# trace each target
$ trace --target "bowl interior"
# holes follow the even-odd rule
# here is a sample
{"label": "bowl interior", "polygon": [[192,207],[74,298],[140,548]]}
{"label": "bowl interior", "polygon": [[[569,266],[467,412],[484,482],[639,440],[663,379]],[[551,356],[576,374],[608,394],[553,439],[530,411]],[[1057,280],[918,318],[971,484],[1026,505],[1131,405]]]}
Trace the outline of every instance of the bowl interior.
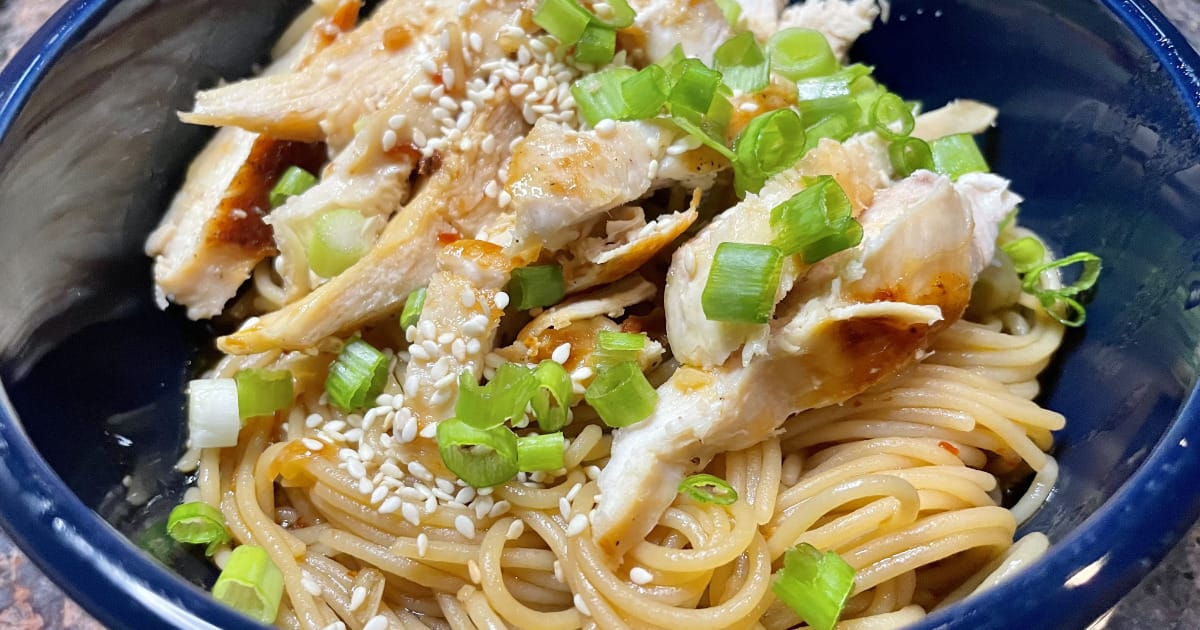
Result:
{"label": "bowl interior", "polygon": [[[177,307],[161,312],[154,305],[148,261],[141,243],[163,211],[188,162],[208,136],[208,130],[181,125],[173,112],[189,108],[195,89],[247,73],[300,2],[216,0],[204,3],[128,0],[116,8],[52,67],[0,143],[0,377],[30,441],[81,502],[192,581],[203,585],[214,575],[202,558],[164,543],[158,529],[187,481],[171,471],[184,441],[183,384],[211,352],[210,329],[184,318]],[[1196,381],[1200,293],[1200,148],[1195,113],[1175,89],[1171,73],[1104,4],[1084,1],[980,0],[906,2],[893,0],[890,20],[863,38],[853,51],[892,90],[933,107],[955,97],[978,99],[1000,107],[999,126],[983,140],[989,161],[1025,198],[1020,219],[1046,236],[1060,253],[1086,249],[1103,256],[1105,268],[1084,329],[1070,333],[1063,351],[1044,379],[1044,403],[1069,417],[1055,450],[1062,472],[1052,497],[1024,529],[1044,531],[1056,542],[1065,539],[1114,494],[1155,448]],[[1162,510],[1195,512],[1195,498],[1162,497]],[[1083,620],[1112,603],[1099,601],[1091,609],[1066,613]]]}

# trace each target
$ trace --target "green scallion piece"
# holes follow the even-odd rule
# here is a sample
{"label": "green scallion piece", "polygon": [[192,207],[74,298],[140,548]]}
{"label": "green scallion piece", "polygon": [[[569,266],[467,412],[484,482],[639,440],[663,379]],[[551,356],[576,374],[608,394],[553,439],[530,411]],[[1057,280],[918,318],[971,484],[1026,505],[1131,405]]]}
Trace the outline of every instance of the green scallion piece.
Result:
{"label": "green scallion piece", "polygon": [[701,503],[714,503],[720,505],[731,505],[737,501],[738,495],[734,488],[725,480],[710,474],[695,474],[684,479],[678,487],[678,492],[684,494]]}
{"label": "green scallion piece", "polygon": [[827,76],[805,79],[797,82],[797,108],[806,120],[820,120],[833,116],[838,116],[844,119],[852,132],[858,130],[866,124],[866,116],[863,110],[864,104],[869,108],[874,102],[874,98],[881,93],[877,85],[869,76],[870,68],[859,64],[854,64]]}
{"label": "green scallion piece", "polygon": [[283,576],[264,549],[253,545],[241,545],[233,550],[224,569],[220,574],[211,590],[215,599],[262,623],[271,623],[275,620],[284,589]]}
{"label": "green scallion piece", "polygon": [[1039,290],[1041,275],[1045,272],[1070,266],[1076,264],[1081,264],[1082,268],[1077,279],[1073,282],[1056,289],[1049,290],[1059,296],[1068,297],[1076,295],[1091,289],[1095,285],[1102,268],[1102,262],[1100,257],[1090,252],[1078,252],[1068,256],[1043,264],[1026,272],[1022,281],[1022,289],[1028,292],[1035,293]]}
{"label": "green scallion piece", "polygon": [[514,477],[518,471],[518,445],[516,435],[507,427],[499,426],[484,430],[473,427],[457,418],[452,418],[438,422],[436,434],[439,452],[447,468],[469,485],[476,488],[490,487],[504,483]]}
{"label": "green scallion piece", "polygon": [[539,384],[532,369],[513,363],[505,363],[498,368],[495,375],[487,385],[478,385],[470,372],[465,371],[460,374],[459,393],[455,408],[455,415],[460,421],[477,429],[488,430],[524,416],[525,408],[538,389]]}
{"label": "green scallion piece", "polygon": [[606,330],[602,330],[597,333],[595,349],[592,354],[592,363],[594,368],[603,369],[617,364],[631,361],[636,362],[645,347],[646,335],[638,333],[626,333]]}
{"label": "green scallion piece", "polygon": [[580,40],[593,17],[591,13],[574,0],[544,0],[533,15],[533,22],[567,46],[573,45]]}
{"label": "green scallion piece", "polygon": [[1024,274],[1043,264],[1046,256],[1046,249],[1042,242],[1035,238],[1028,236],[1006,242],[1000,245],[1001,250],[1012,260],[1014,269],[1020,274]]}
{"label": "green scallion piece", "polygon": [[740,197],[747,192],[758,193],[767,179],[793,165],[805,152],[805,130],[799,116],[792,109],[779,109],[758,116],[751,120],[735,141],[734,146],[735,160],[735,189]]}
{"label": "green scallion piece", "polygon": [[715,52],[713,60],[714,69],[721,73],[725,85],[748,94],[764,90],[770,83],[770,64],[765,53],[751,32],[745,31],[724,42]]}
{"label": "green scallion piece", "polygon": [[784,568],[775,573],[772,589],[778,598],[796,613],[807,625],[815,630],[833,630],[854,586],[855,570],[834,552],[822,553],[807,543],[802,543],[784,553]]}
{"label": "green scallion piece", "polygon": [[636,13],[626,0],[604,0],[610,10],[609,14],[602,16],[598,13],[593,12],[594,14],[593,22],[597,22],[613,29],[620,29],[628,27],[632,25],[636,17]]}
{"label": "green scallion piece", "polygon": [[673,83],[667,99],[672,115],[686,118],[693,121],[697,121],[706,116],[722,82],[722,75],[717,71],[707,67],[699,59],[686,58],[678,66],[678,76]]}
{"label": "green scallion piece", "polygon": [[427,291],[426,287],[421,287],[411,292],[407,298],[399,319],[399,324],[402,330],[407,330],[410,326],[414,326],[418,324],[425,301]]}
{"label": "green scallion piece", "polygon": [[767,48],[773,70],[783,76],[794,81],[806,78],[828,75],[838,70],[839,65],[824,35],[815,30],[800,28],[787,28],[777,32],[768,39]]}
{"label": "green scallion piece", "polygon": [[702,296],[702,307],[707,319],[715,321],[764,324],[769,320],[773,308],[781,274],[783,255],[776,246],[726,242],[718,245]]}
{"label": "green scallion piece", "polygon": [[621,120],[631,108],[627,105],[622,88],[623,82],[636,75],[637,71],[630,68],[619,67],[585,75],[571,85],[571,92],[581,116],[592,127],[604,119]]}
{"label": "green scallion piece", "polygon": [[915,124],[914,116],[906,103],[897,95],[890,93],[884,93],[875,100],[870,112],[870,124],[882,137],[893,140],[909,136],[913,131]]}
{"label": "green scallion piece", "polygon": [[971,134],[960,133],[942,137],[932,141],[930,145],[933,162],[936,172],[949,176],[952,180],[956,180],[962,175],[973,172],[988,172],[989,168]]}
{"label": "green scallion piece", "polygon": [[173,508],[167,520],[166,531],[171,538],[180,543],[207,545],[206,554],[211,555],[217,547],[230,541],[231,537],[226,529],[224,516],[219,510],[205,503],[196,501],[181,504]]}
{"label": "green scallion piece", "polygon": [[274,208],[284,204],[289,197],[301,194],[306,191],[317,183],[317,178],[307,171],[297,166],[289,166],[282,174],[269,194],[269,204]]}
{"label": "green scallion piece", "polygon": [[578,63],[596,65],[605,65],[612,60],[615,52],[616,38],[615,30],[596,21],[592,21],[586,28],[576,45],[575,52],[575,59]]}
{"label": "green scallion piece", "polygon": [[352,411],[362,408],[380,394],[386,384],[388,372],[388,359],[384,354],[363,340],[355,338],[346,344],[335,361],[331,364],[325,384],[325,390],[331,402],[343,411]]}
{"label": "green scallion piece", "polygon": [[518,466],[519,470],[526,472],[559,470],[564,467],[565,442],[562,432],[536,434],[517,438]]}
{"label": "green scallion piece", "polygon": [[841,141],[851,136],[855,131],[855,127],[848,116],[836,115],[830,115],[808,126],[805,130],[805,152],[815,147],[822,138],[829,138],[834,140]]}
{"label": "green scallion piece", "polygon": [[785,255],[800,254],[806,264],[813,264],[833,254],[858,245],[863,235],[862,227],[852,216],[850,201],[838,183],[830,176],[820,176],[804,190],[772,209],[771,224],[776,236],[774,243]]}
{"label": "green scallion piece", "polygon": [[272,415],[277,411],[289,406],[293,399],[293,376],[288,370],[274,370],[259,368],[240,369],[234,377],[237,388],[239,413],[242,419],[253,417]]}
{"label": "green scallion piece", "polygon": [[658,400],[657,393],[647,380],[637,363],[630,361],[600,370],[585,391],[584,398],[607,426],[618,428],[628,426],[647,418],[653,412]]}
{"label": "green scallion piece", "polygon": [[325,212],[317,218],[306,251],[309,267],[318,275],[325,278],[331,278],[339,274],[359,260],[367,252],[368,246],[364,233],[366,219],[359,211],[350,209],[337,209]]}
{"label": "green scallion piece", "polygon": [[924,140],[910,136],[896,139],[889,143],[888,150],[890,161],[898,177],[903,178],[918,170],[934,170],[932,155],[929,145]]}
{"label": "green scallion piece", "polygon": [[519,310],[527,310],[532,308],[549,306],[557,303],[565,296],[565,286],[562,267],[558,265],[540,265],[514,269],[506,289],[511,299],[511,303]]}
{"label": "green scallion piece", "polygon": [[572,384],[570,377],[565,368],[556,362],[547,360],[541,362],[533,372],[533,377],[537,384],[537,390],[530,401],[539,428],[545,432],[557,431],[568,423],[568,409],[571,402]]}
{"label": "green scallion piece", "polygon": [[668,76],[662,67],[652,64],[623,80],[621,84],[621,94],[624,101],[624,110],[616,115],[613,120],[639,120],[651,118],[657,115],[666,102],[668,94]]}
{"label": "green scallion piece", "polygon": [[[725,144],[724,137],[725,125],[720,125],[714,120],[706,118],[699,121],[680,116],[674,116],[671,121],[683,131],[698,139],[705,145],[713,149],[733,162],[737,158],[732,150]],[[727,103],[726,99],[721,99]]]}

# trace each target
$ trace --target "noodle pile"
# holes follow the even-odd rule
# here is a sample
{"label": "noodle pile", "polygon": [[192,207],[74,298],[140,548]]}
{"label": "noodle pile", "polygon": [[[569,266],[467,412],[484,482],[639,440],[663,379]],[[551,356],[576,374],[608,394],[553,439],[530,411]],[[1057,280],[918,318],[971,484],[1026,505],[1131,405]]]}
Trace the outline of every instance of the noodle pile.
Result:
{"label": "noodle pile", "polygon": [[[290,628],[323,628],[340,622],[355,630],[380,615],[393,627],[464,628],[789,628],[801,622],[790,609],[776,601],[769,587],[773,565],[787,549],[801,542],[838,552],[858,573],[840,628],[895,628],[1003,578],[1045,550],[1046,537],[1032,533],[1013,546],[1014,530],[1037,508],[1054,482],[1057,468],[1050,454],[1051,432],[1063,426],[1063,416],[1034,404],[1038,376],[1060,343],[1064,329],[1026,295],[1022,303],[982,323],[960,321],[938,337],[925,361],[843,404],[794,415],[775,439],[716,459],[706,470],[729,481],[742,499],[728,507],[679,499],[662,517],[654,531],[616,566],[587,535],[568,534],[574,516],[588,513],[594,504],[596,467],[603,466],[611,439],[597,424],[574,423],[563,475],[519,478],[489,492],[412,481],[400,507],[382,514],[329,446],[315,453],[297,445],[315,433],[305,423],[311,412],[344,419],[347,435],[379,455],[390,450],[388,409],[341,416],[311,392],[277,424],[258,419],[246,427],[236,448],[203,450],[197,472],[198,499],[219,506],[237,543],[263,546],[284,574],[287,596],[276,623]],[[271,363],[300,367],[310,356],[227,357],[212,376],[227,376],[242,368]],[[1000,506],[1002,485],[1032,469],[1037,474],[1029,491],[1011,510]],[[400,392],[396,359],[383,399]],[[365,470],[369,478],[381,466],[407,465],[381,456]],[[463,501],[428,500],[430,486]],[[420,511],[419,527],[404,515]]]}

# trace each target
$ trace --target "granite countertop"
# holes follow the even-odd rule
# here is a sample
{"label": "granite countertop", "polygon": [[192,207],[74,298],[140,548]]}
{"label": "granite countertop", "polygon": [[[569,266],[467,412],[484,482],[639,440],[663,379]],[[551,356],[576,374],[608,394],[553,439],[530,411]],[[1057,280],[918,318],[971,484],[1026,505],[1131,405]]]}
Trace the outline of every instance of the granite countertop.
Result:
{"label": "granite countertop", "polygon": [[[1160,630],[1200,628],[1200,523],[1197,523],[1148,577],[1110,611],[1095,622],[1088,630],[1100,630],[1106,628]],[[0,532],[0,630],[103,630],[103,626],[89,616],[51,582]],[[63,4],[65,0],[0,0],[0,66],[4,65],[29,36]],[[1152,0],[1180,29],[1195,47],[1200,48],[1200,0]]]}

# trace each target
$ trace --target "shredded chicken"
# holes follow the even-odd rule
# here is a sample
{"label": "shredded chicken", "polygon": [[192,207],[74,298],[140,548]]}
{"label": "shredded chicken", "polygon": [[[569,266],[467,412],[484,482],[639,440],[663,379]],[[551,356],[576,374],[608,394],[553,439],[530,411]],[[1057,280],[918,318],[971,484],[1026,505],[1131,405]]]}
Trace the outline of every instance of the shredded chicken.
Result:
{"label": "shredded chicken", "polygon": [[774,29],[781,29],[795,27],[812,29],[821,32],[829,42],[835,55],[844,60],[851,46],[858,38],[869,30],[880,12],[879,0],[805,0],[804,2],[791,5],[783,10]]}

